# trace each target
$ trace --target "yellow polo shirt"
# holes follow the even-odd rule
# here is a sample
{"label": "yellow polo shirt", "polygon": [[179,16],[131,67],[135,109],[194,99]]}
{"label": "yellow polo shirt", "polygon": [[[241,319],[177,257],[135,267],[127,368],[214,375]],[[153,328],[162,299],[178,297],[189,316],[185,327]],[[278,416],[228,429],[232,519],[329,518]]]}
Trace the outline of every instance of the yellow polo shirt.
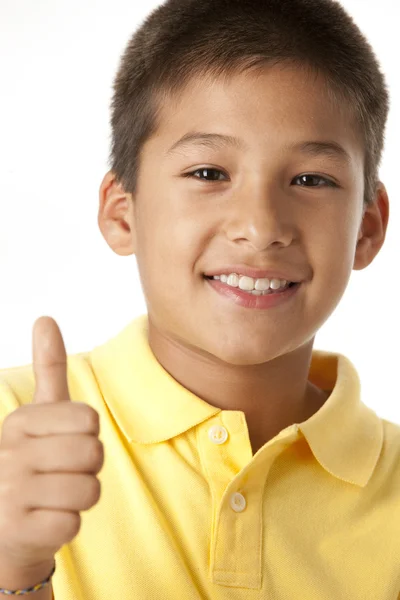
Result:
{"label": "yellow polo shirt", "polygon": [[[320,388],[333,391],[321,409],[306,421],[286,427],[253,456],[244,412],[236,410],[219,410],[184,388],[158,363],[148,344],[148,314],[132,320],[118,335],[91,351],[68,356],[68,382],[72,400],[88,403],[100,413],[100,437],[105,447],[105,463],[99,475],[103,488],[98,504],[82,514],[82,527],[77,537],[56,554],[57,567],[53,580],[55,600],[380,600],[397,600],[400,586],[400,426],[381,418],[362,402],[359,377],[353,364],[344,355],[313,350],[309,379]],[[32,399],[34,388],[32,365],[0,370],[0,424],[7,414]]]}

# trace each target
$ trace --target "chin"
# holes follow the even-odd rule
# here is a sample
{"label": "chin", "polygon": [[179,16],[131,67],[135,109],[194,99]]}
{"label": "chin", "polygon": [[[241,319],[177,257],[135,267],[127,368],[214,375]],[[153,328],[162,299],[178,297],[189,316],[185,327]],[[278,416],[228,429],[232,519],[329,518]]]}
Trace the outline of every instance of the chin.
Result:
{"label": "chin", "polygon": [[238,366],[247,366],[260,365],[270,361],[280,356],[283,352],[279,352],[277,348],[271,349],[269,353],[264,346],[252,344],[247,347],[240,341],[236,346],[233,342],[230,346],[218,347],[207,351],[221,361],[227,364]]}

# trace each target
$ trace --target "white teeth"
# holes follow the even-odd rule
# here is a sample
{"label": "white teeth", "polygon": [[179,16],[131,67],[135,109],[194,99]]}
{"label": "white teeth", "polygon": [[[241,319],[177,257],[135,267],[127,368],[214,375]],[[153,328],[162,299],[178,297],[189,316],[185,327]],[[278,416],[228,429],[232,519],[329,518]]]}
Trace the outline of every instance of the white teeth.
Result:
{"label": "white teeth", "polygon": [[260,295],[264,292],[271,293],[276,290],[282,290],[288,287],[289,282],[285,280],[273,279],[270,280],[266,278],[260,279],[255,279],[251,277],[243,276],[234,273],[229,275],[223,274],[220,276],[214,276],[213,278],[233,287],[238,287],[242,290],[252,293],[255,295]]}

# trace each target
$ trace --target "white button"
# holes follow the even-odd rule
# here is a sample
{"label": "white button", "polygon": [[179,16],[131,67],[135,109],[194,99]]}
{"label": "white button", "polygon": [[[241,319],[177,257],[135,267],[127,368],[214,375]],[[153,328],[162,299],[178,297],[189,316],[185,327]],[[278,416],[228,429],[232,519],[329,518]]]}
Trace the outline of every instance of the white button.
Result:
{"label": "white button", "polygon": [[226,441],[228,437],[228,433],[227,431],[224,427],[217,425],[213,425],[209,430],[208,434],[211,441],[216,444],[222,444]]}
{"label": "white button", "polygon": [[231,496],[230,500],[230,504],[232,508],[235,512],[242,512],[246,507],[246,501],[243,495],[239,493],[236,493]]}

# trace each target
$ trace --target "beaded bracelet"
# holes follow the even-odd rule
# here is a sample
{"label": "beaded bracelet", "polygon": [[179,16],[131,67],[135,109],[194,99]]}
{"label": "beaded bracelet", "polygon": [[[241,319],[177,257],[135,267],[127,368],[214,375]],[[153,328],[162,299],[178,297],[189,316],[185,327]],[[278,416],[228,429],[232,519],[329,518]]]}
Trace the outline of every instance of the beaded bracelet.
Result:
{"label": "beaded bracelet", "polygon": [[29,593],[38,591],[46,586],[50,581],[55,571],[56,567],[56,563],[55,563],[52,571],[48,577],[48,578],[43,581],[40,583],[32,587],[26,589],[13,591],[5,589],[0,588],[0,593],[2,593],[6,595],[20,595],[29,594]]}

